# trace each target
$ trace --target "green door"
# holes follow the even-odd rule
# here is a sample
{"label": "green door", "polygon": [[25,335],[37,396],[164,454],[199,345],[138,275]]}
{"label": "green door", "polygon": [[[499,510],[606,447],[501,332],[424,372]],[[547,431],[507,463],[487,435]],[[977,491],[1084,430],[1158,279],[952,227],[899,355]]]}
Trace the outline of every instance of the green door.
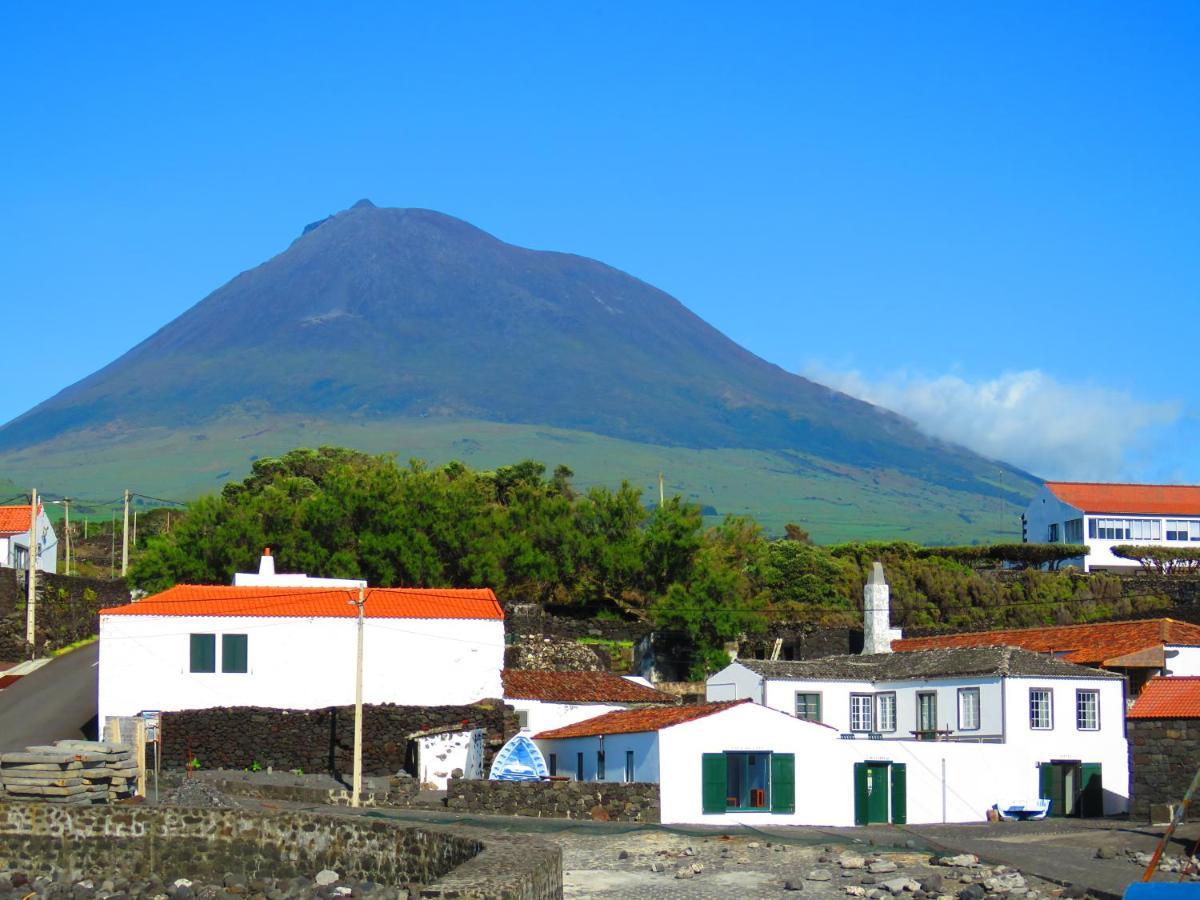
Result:
{"label": "green door", "polygon": [[1079,800],[1077,807],[1077,814],[1084,817],[1100,817],[1104,816],[1103,792],[1101,764],[1095,763],[1082,763],[1081,768],[1081,788]]}
{"label": "green door", "polygon": [[889,823],[889,772],[890,764],[886,762],[867,762],[855,764],[855,798],[856,824]]}
{"label": "green door", "polygon": [[1060,817],[1064,815],[1063,780],[1061,767],[1048,762],[1042,762],[1039,767],[1039,791],[1040,797],[1051,801],[1049,815],[1053,817]]}
{"label": "green door", "polygon": [[906,764],[894,762],[891,766],[891,823],[896,824],[906,824]]}

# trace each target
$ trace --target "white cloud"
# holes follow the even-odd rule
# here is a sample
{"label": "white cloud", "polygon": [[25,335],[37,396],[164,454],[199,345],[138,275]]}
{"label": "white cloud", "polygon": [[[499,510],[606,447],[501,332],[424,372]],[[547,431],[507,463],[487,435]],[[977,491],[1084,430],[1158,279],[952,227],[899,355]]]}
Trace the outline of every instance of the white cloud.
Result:
{"label": "white cloud", "polygon": [[1049,479],[1112,480],[1130,477],[1131,457],[1151,431],[1175,423],[1182,412],[1176,403],[1143,403],[1124,391],[1100,386],[1066,384],[1038,370],[1005,373],[993,379],[973,383],[955,374],[930,377],[899,373],[871,381],[856,371],[837,372],[813,363],[805,370],[806,377],[909,417],[928,434],[960,444],[986,456],[1006,461]]}

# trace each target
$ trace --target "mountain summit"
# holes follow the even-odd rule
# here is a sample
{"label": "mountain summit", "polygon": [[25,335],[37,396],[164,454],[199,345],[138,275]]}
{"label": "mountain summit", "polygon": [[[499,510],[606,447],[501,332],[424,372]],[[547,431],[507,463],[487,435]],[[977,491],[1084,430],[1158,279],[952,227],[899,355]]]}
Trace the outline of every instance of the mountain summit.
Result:
{"label": "mountain summit", "polygon": [[87,431],[196,430],[225,419],[250,416],[269,427],[272,417],[362,423],[486,422],[556,428],[667,448],[784,452],[855,470],[837,472],[838,477],[865,478],[886,471],[952,491],[1017,503],[1032,490],[1029,476],[926,436],[904,418],[779,369],[740,347],[662,291],[600,262],[568,254],[511,246],[459,219],[428,210],[380,208],[363,199],[351,208],[311,225],[281,254],[230,281],[117,360],[0,428],[0,457]]}

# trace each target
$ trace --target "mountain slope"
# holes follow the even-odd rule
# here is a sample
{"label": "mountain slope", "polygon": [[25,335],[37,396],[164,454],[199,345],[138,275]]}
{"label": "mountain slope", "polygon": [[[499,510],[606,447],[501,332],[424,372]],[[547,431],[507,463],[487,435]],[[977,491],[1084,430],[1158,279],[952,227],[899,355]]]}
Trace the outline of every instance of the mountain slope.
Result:
{"label": "mountain slope", "polygon": [[286,251],[225,285],[117,360],[0,428],[0,463],[59,446],[82,434],[103,433],[135,441],[149,429],[186,430],[232,421],[319,420],[326,423],[483,422],[552,427],[640,444],[697,451],[753,450],[829,461],[855,479],[881,470],[948,491],[1015,504],[1030,494],[1034,480],[1021,472],[928,437],[900,417],[786,372],[739,347],[663,292],[611,267],[578,256],[513,247],[455,218],[420,209],[380,209],[364,201],[307,229]]}

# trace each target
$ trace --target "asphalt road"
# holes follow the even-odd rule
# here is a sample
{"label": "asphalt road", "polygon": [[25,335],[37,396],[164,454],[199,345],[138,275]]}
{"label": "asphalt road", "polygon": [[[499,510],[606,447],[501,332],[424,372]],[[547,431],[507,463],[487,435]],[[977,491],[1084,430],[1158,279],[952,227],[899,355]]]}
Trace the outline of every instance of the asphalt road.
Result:
{"label": "asphalt road", "polygon": [[45,744],[60,739],[95,738],[98,682],[98,641],[57,658],[0,692],[0,752],[18,750],[31,745]]}

